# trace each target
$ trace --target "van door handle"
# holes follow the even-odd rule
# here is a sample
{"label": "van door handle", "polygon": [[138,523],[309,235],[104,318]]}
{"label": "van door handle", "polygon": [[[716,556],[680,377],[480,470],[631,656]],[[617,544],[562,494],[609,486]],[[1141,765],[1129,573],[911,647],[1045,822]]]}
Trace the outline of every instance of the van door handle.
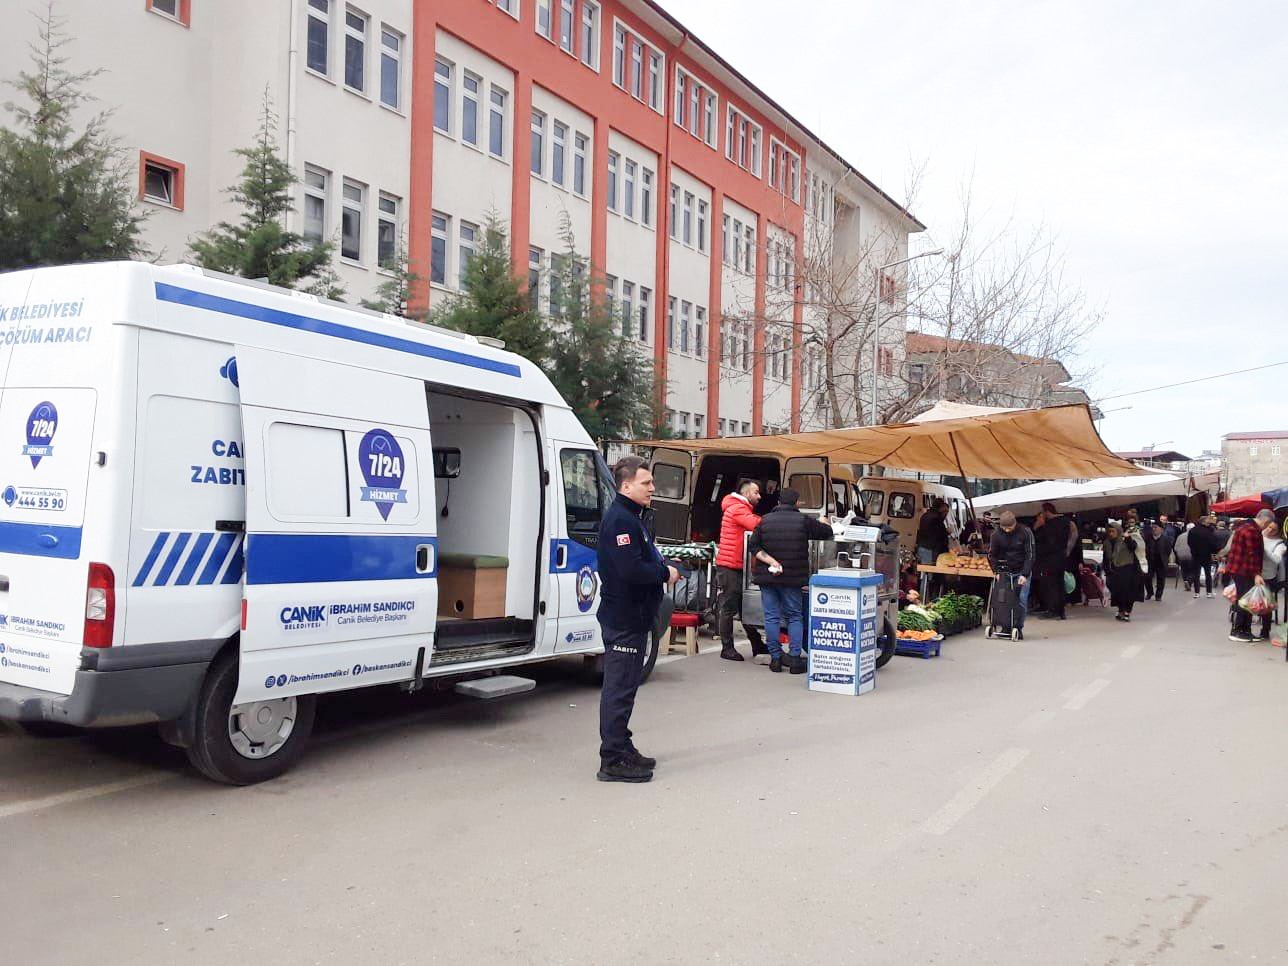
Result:
{"label": "van door handle", "polygon": [[8,592],[10,588],[10,579],[6,576],[0,576],[0,592]]}
{"label": "van door handle", "polygon": [[567,567],[568,553],[567,545],[561,544],[556,548],[555,569],[561,571]]}
{"label": "van door handle", "polygon": [[47,533],[37,535],[37,542],[40,546],[52,548],[57,547],[60,541],[56,535]]}
{"label": "van door handle", "polygon": [[428,574],[433,572],[435,560],[434,559],[433,546],[428,544],[417,545],[416,554],[416,571],[420,574]]}

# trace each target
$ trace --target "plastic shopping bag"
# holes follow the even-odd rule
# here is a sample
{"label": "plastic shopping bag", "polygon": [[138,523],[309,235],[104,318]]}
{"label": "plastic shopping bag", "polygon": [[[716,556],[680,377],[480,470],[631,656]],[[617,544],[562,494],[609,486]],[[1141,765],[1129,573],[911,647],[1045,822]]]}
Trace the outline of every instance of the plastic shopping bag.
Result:
{"label": "plastic shopping bag", "polygon": [[1077,583],[1074,575],[1070,572],[1066,571],[1064,574],[1064,586],[1065,594],[1068,595],[1073,593],[1077,587]]}
{"label": "plastic shopping bag", "polygon": [[1263,616],[1273,612],[1275,605],[1274,596],[1266,586],[1258,584],[1252,587],[1238,602],[1240,608],[1255,616]]}
{"label": "plastic shopping bag", "polygon": [[1227,583],[1222,590],[1222,594],[1230,603],[1234,603],[1238,597],[1238,592],[1233,583]]}

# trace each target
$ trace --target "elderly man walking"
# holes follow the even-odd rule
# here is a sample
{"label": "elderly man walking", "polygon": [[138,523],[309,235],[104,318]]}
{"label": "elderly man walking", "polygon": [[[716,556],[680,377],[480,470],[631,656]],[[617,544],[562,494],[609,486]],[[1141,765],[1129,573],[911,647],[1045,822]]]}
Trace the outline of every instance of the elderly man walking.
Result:
{"label": "elderly man walking", "polygon": [[1264,582],[1262,575],[1264,553],[1263,530],[1274,522],[1274,513],[1269,510],[1261,510],[1256,517],[1241,524],[1232,535],[1225,561],[1226,572],[1233,582],[1236,594],[1231,604],[1233,624],[1229,639],[1234,642],[1251,644],[1256,643],[1251,631],[1252,614],[1238,606],[1238,600],[1256,584]]}

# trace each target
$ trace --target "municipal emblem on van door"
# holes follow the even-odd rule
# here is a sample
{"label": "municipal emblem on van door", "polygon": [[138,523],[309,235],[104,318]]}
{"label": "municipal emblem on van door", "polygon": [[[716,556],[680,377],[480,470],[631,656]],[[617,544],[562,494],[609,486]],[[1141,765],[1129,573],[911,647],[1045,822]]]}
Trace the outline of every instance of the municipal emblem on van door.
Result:
{"label": "municipal emblem on van door", "polygon": [[230,357],[221,367],[219,371],[220,376],[227,379],[235,387],[239,387],[237,364],[235,357]]}
{"label": "municipal emblem on van door", "polygon": [[26,441],[21,454],[30,457],[33,469],[37,467],[42,458],[52,455],[52,441],[57,428],[58,416],[56,408],[52,402],[46,401],[38,404],[32,411],[27,422]]}
{"label": "municipal emblem on van door", "polygon": [[588,566],[583,566],[577,574],[576,589],[579,610],[583,613],[589,611],[593,605],[598,586],[598,578],[592,569]]}
{"label": "municipal emblem on van door", "polygon": [[387,430],[377,428],[370,431],[362,438],[359,447],[359,460],[366,485],[362,487],[360,501],[373,502],[386,521],[394,504],[407,504],[407,491],[401,488],[404,475],[404,455],[397,441]]}
{"label": "municipal emblem on van door", "polygon": [[16,488],[12,486],[7,486],[3,492],[3,501],[7,506],[12,507],[16,501],[18,496]]}

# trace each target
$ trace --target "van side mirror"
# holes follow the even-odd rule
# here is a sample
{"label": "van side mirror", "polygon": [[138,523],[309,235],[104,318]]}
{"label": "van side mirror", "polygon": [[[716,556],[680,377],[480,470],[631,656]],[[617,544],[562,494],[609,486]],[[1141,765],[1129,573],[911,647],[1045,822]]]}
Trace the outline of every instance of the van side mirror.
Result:
{"label": "van side mirror", "polygon": [[460,450],[455,448],[436,448],[433,450],[434,476],[438,479],[454,479],[459,477],[461,472],[461,457]]}

